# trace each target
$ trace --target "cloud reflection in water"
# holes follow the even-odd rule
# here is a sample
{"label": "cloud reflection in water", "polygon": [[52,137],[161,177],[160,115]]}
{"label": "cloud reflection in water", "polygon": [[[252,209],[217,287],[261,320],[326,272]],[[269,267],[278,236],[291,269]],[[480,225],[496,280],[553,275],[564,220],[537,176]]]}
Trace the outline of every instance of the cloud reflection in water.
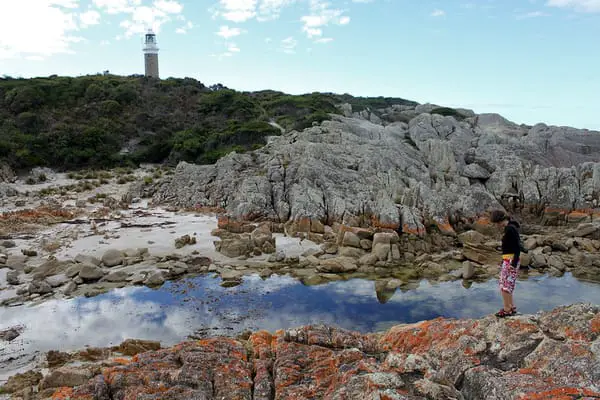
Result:
{"label": "cloud reflection in water", "polygon": [[[236,334],[248,329],[265,329],[269,331],[309,324],[324,323],[361,331],[383,330],[397,323],[408,323],[441,316],[462,318],[479,317],[495,312],[501,304],[495,279],[484,283],[474,283],[468,290],[458,282],[447,282],[433,285],[423,280],[417,289],[403,292],[399,290],[384,304],[380,304],[376,295],[374,282],[363,280],[338,281],[318,286],[305,286],[289,276],[276,276],[263,280],[257,276],[246,277],[242,285],[231,288],[219,287],[220,280],[209,276],[177,282],[166,283],[160,290],[137,287],[119,289],[98,297],[46,302],[35,307],[0,308],[0,329],[23,324],[26,328],[21,336],[4,349],[3,356],[55,349],[67,350],[91,346],[106,346],[116,344],[128,338],[158,339],[165,344],[172,344],[182,340],[199,328],[222,328],[217,330],[208,329],[207,334]],[[569,274],[561,278],[540,277],[518,282],[515,294],[516,303],[521,313],[534,313],[540,310],[548,310],[562,304],[581,302],[600,304],[600,285],[578,281]]]}

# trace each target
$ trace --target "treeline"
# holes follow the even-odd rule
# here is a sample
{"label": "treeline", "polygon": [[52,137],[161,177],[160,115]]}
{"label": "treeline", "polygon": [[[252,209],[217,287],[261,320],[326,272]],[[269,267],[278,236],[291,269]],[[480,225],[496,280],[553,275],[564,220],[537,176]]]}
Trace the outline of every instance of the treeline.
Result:
{"label": "treeline", "polygon": [[287,130],[300,130],[330,118],[329,113],[339,113],[336,105],[349,101],[356,109],[375,108],[390,104],[416,104],[402,99],[378,98],[364,98],[324,93],[292,95],[274,91],[240,92],[218,85],[207,87],[197,80],[188,78],[159,80],[136,76],[126,77],[97,75],[72,78],[54,76],[46,78],[22,79],[0,78],[0,159],[16,169],[46,166],[62,169],[97,168],[137,164],[141,162],[176,162],[183,160],[198,163],[212,163],[233,150],[241,152],[264,146],[267,136],[282,134],[273,122]]}

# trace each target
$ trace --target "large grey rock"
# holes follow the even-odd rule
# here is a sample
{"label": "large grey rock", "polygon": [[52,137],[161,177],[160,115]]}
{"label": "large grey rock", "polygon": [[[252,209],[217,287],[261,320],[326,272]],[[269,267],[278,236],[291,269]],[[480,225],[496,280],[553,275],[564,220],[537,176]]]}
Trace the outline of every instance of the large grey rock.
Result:
{"label": "large grey rock", "polygon": [[[496,114],[481,114],[460,121],[453,117],[428,114],[434,105],[422,105],[408,123],[375,124],[365,119],[336,116],[332,120],[299,132],[293,131],[271,139],[264,148],[243,154],[231,153],[212,165],[194,165],[182,162],[177,167],[174,175],[155,188],[153,202],[186,207],[201,205],[224,207],[231,216],[243,218],[250,216],[286,221],[305,217],[358,225],[366,217],[385,227],[401,227],[409,232],[423,232],[424,214],[436,221],[445,221],[448,216],[457,215],[468,218],[502,207],[500,200],[511,198],[535,207],[542,206],[569,210],[598,207],[600,200],[600,133],[561,127],[550,127],[541,124],[530,128],[513,123]],[[392,107],[384,113],[391,115],[399,110]]]}

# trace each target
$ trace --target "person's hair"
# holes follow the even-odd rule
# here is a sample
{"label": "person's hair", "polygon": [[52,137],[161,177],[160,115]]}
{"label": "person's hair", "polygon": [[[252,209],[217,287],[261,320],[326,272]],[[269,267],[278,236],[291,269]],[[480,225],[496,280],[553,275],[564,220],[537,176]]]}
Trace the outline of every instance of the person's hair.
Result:
{"label": "person's hair", "polygon": [[495,210],[491,212],[490,219],[492,223],[498,223],[506,220],[510,220],[510,217],[505,211],[501,210]]}

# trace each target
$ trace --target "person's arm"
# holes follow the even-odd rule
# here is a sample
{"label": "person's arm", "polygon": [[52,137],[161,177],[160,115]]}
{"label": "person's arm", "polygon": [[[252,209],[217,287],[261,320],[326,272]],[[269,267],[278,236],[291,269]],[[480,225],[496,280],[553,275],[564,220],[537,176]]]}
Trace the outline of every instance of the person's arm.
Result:
{"label": "person's arm", "polygon": [[508,235],[509,241],[514,252],[514,256],[512,262],[512,267],[516,268],[520,259],[520,255],[521,251],[520,246],[520,239],[519,234],[516,228],[512,226],[507,226],[506,233]]}

